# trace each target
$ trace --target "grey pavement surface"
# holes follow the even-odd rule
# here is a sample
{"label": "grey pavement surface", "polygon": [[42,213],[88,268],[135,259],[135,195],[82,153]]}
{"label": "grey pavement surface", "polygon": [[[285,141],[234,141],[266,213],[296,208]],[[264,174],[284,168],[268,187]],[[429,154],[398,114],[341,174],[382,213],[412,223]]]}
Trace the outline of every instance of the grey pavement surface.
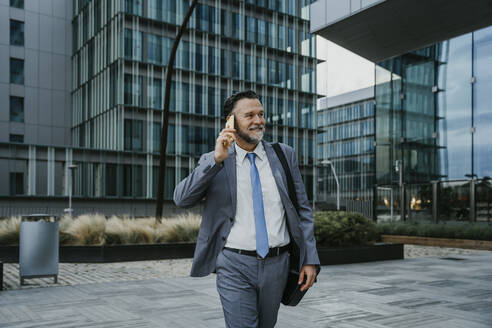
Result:
{"label": "grey pavement surface", "polygon": [[[376,262],[323,267],[317,284],[311,289],[298,307],[281,307],[277,327],[315,327],[356,328],[414,327],[479,328],[492,327],[492,252],[480,251],[443,251],[437,248],[410,248],[418,257],[411,258],[412,253],[405,246],[406,260]],[[190,259],[183,260],[81,265],[60,264],[60,282],[55,286],[50,278],[26,280],[31,284],[21,288],[13,282],[18,280],[18,266],[6,263],[5,271],[9,290],[0,292],[0,327],[205,327],[209,328],[224,327],[223,316],[215,285],[215,274],[202,278],[178,277],[189,273]]]}

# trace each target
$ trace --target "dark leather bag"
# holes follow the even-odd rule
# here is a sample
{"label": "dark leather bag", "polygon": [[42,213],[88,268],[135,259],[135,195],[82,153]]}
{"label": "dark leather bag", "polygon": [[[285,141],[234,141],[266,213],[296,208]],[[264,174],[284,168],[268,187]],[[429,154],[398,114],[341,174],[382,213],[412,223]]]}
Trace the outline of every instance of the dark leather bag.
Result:
{"label": "dark leather bag", "polygon": [[[305,276],[302,284],[298,284],[300,273],[298,269],[299,267],[299,249],[293,240],[288,221],[287,226],[291,240],[291,255],[289,274],[282,298],[282,304],[289,306],[296,306],[301,300],[307,291],[300,291],[301,286],[307,281]],[[271,144],[272,145],[281,163],[287,178],[287,181],[289,196],[298,214],[299,214],[299,207],[297,197],[291,172],[283,151],[278,143]],[[320,271],[320,267],[316,265],[316,274],[318,275]]]}

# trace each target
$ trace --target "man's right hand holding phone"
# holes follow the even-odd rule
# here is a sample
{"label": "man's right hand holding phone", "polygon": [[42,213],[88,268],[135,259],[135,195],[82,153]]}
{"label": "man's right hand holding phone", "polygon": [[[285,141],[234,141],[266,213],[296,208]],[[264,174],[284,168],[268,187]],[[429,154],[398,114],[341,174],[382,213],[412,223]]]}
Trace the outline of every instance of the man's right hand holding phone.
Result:
{"label": "man's right hand holding phone", "polygon": [[214,157],[217,164],[219,164],[225,160],[228,156],[229,151],[228,148],[232,145],[232,141],[236,139],[236,130],[232,128],[224,128],[220,133],[216,141]]}

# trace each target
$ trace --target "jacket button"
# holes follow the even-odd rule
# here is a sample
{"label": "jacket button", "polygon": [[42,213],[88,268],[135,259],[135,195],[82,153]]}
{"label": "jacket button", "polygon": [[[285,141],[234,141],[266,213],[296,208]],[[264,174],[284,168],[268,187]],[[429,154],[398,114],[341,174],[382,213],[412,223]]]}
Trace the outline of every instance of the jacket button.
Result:
{"label": "jacket button", "polygon": [[224,237],[223,235],[222,240],[225,241],[226,239],[225,235]]}
{"label": "jacket button", "polygon": [[233,222],[233,218],[231,217],[229,218],[230,222]]}

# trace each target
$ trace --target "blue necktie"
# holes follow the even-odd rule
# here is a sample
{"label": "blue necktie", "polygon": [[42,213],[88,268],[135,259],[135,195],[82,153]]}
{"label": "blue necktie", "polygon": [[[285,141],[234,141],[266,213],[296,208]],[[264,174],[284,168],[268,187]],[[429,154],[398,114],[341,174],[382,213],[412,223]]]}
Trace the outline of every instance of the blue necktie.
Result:
{"label": "blue necktie", "polygon": [[247,154],[249,161],[250,159],[251,167],[250,172],[252,188],[252,194],[254,210],[255,221],[256,239],[256,250],[257,254],[264,258],[268,254],[269,250],[267,230],[266,226],[266,222],[264,212],[261,183],[258,170],[255,164],[255,153],[249,153]]}

